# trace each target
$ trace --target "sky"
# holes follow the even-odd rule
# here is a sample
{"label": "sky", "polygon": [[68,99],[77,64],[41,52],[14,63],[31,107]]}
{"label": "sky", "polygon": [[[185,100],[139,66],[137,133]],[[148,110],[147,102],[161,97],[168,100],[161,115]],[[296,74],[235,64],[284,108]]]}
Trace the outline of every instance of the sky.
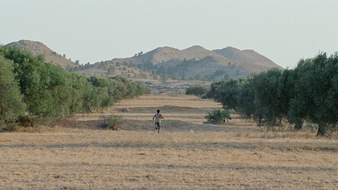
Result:
{"label": "sky", "polygon": [[209,50],[220,49],[230,46],[243,50],[251,49],[267,57],[282,67],[291,69],[296,67],[299,60],[314,57],[320,53],[325,51],[329,56],[338,50],[338,0],[333,0],[0,0],[0,44],[4,45],[8,43],[24,39],[42,42],[50,48],[58,53],[74,60],[79,60],[81,64],[91,63],[118,58],[130,57],[139,52],[147,52],[157,48],[167,46],[179,49],[185,49],[194,45],[199,45]]}

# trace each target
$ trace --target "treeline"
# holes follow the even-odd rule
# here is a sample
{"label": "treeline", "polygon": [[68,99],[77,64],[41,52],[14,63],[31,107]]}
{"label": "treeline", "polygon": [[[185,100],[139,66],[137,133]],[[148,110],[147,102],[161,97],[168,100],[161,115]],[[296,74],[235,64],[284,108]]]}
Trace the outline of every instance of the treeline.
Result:
{"label": "treeline", "polygon": [[224,68],[216,71],[210,75],[203,75],[199,74],[192,76],[188,76],[189,72],[189,70],[197,66],[199,62],[194,59],[189,60],[185,59],[180,62],[181,63],[175,64],[164,64],[160,63],[158,64],[148,63],[138,64],[132,65],[134,64],[130,64],[128,65],[139,69],[146,72],[150,73],[154,76],[158,76],[164,81],[168,79],[179,80],[195,80],[212,81],[216,81],[220,79],[225,79],[229,78],[229,75],[239,75],[239,70],[235,70],[235,68],[230,62],[228,68]]}
{"label": "treeline", "polygon": [[0,49],[0,125],[3,124],[14,122],[21,116],[28,115],[39,117],[47,117],[51,118],[60,117],[66,117],[76,113],[88,113],[94,110],[99,110],[110,106],[123,99],[130,98],[144,94],[149,93],[149,89],[142,83],[136,83],[120,77],[105,78],[91,77],[89,78],[75,74],[71,74],[59,66],[48,63],[46,63],[43,56],[35,56],[24,50],[13,47],[2,46]]}
{"label": "treeline", "polygon": [[284,119],[294,126],[295,129],[301,129],[305,123],[317,124],[318,128],[317,135],[324,135],[329,132],[337,130],[338,114],[338,52],[328,57],[326,53],[322,53],[311,59],[300,60],[295,69],[277,70],[270,70],[254,76],[246,80],[235,80],[216,82],[212,84],[210,89],[205,96],[208,98],[212,98],[219,102],[221,102],[225,109],[231,109],[248,118],[253,118],[257,123],[257,125],[275,126],[279,126]]}

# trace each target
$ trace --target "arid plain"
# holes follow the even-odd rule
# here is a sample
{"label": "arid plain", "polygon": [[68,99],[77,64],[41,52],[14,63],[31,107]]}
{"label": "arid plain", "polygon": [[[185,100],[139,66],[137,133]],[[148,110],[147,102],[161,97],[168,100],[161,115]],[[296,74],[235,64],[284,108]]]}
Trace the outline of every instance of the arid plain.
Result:
{"label": "arid plain", "polygon": [[[52,128],[42,127],[39,132],[28,132],[0,133],[0,189],[182,189],[315,189],[338,189],[338,142],[337,137],[320,138],[315,137],[315,132],[307,130],[297,132],[287,131],[267,131],[262,128],[258,128],[250,121],[244,120],[233,114],[232,120],[221,125],[205,124],[205,116],[209,112],[222,106],[218,103],[208,100],[203,100],[193,96],[147,95],[131,100],[126,100],[106,110],[88,115],[79,115],[72,118],[72,122],[76,121],[76,127],[67,126],[67,122],[56,123]],[[103,115],[109,114],[121,115],[125,120],[122,131],[114,131],[96,128],[94,124]],[[160,109],[165,118],[163,122],[164,127],[159,134],[155,131],[152,119],[156,109]]]}

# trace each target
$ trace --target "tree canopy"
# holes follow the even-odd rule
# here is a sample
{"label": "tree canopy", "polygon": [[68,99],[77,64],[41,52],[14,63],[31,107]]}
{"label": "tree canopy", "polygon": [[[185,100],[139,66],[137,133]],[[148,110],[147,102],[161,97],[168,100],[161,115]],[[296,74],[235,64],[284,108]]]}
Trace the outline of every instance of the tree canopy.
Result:
{"label": "tree canopy", "polygon": [[15,79],[15,77],[13,71],[13,65],[11,61],[7,60],[2,56],[0,54],[0,111],[0,126],[5,123],[14,121],[21,115],[23,115],[26,107],[22,99],[22,95],[21,95],[18,83]]}

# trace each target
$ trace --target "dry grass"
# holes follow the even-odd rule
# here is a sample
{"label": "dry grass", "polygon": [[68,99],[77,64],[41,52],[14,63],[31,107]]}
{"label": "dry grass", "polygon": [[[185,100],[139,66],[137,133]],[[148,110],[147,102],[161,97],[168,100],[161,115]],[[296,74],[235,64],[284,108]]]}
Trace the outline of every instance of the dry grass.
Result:
{"label": "dry grass", "polygon": [[[230,122],[220,126],[209,125],[203,124],[206,113],[212,109],[221,107],[217,103],[190,96],[144,96],[139,98],[122,102],[104,113],[96,113],[83,117],[78,115],[75,119],[80,122],[97,119],[101,114],[121,114],[127,120],[123,130],[116,131],[82,128],[65,128],[60,126],[50,129],[45,129],[40,133],[0,133],[0,189],[338,189],[338,139],[316,138],[315,134],[307,131],[297,132],[267,132],[259,128],[249,121],[245,121],[235,117]],[[164,128],[160,134],[156,133],[151,119],[157,108],[160,108],[166,120],[163,121]]]}

